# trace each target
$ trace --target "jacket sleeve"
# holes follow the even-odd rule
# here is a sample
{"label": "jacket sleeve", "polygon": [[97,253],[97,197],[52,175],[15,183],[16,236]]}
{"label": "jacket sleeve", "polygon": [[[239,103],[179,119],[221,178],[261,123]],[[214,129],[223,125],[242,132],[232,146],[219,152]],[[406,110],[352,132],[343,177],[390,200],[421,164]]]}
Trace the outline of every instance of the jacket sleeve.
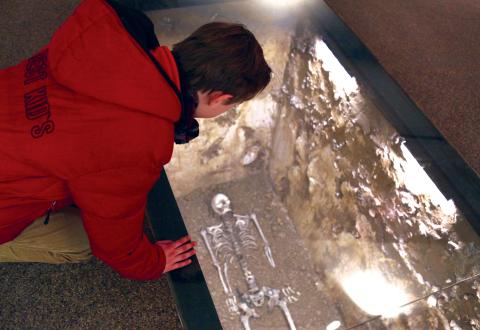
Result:
{"label": "jacket sleeve", "polygon": [[81,210],[84,226],[88,236],[93,254],[118,272],[121,276],[136,280],[151,280],[158,279],[164,271],[165,265],[165,255],[162,249],[157,245],[150,243],[143,230],[144,215],[148,193],[160,174],[153,171],[136,168],[122,168],[99,172],[82,176],[70,181],[69,186],[75,203]]}

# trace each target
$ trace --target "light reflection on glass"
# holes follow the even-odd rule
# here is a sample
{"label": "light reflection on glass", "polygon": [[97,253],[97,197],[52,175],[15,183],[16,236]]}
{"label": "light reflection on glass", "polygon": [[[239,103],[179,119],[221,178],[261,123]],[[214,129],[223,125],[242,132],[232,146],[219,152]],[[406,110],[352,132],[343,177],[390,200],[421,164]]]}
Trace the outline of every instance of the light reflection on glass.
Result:
{"label": "light reflection on glass", "polygon": [[330,323],[326,328],[326,330],[334,330],[338,329],[341,325],[341,322],[339,321],[334,321]]}
{"label": "light reflection on glass", "polygon": [[302,1],[303,0],[260,0],[261,3],[269,6],[280,7],[280,8],[295,5]]}
{"label": "light reflection on glass", "polygon": [[[410,152],[404,144],[402,144],[401,149],[406,161],[403,169],[404,177],[404,182],[407,188],[413,193],[417,195],[424,194],[430,196],[432,202],[440,207],[446,216],[453,216],[456,212],[456,208],[452,200],[447,200]],[[399,173],[403,173],[400,170]]]}
{"label": "light reflection on glass", "polygon": [[325,43],[321,40],[317,40],[315,44],[315,53],[316,57],[322,61],[322,68],[329,72],[329,79],[335,86],[335,98],[343,96],[349,96],[351,93],[358,92],[358,85],[355,78],[349,75],[345,69],[340,63]]}
{"label": "light reflection on glass", "polygon": [[373,315],[381,315],[387,317],[393,317],[407,310],[405,308],[401,309],[399,307],[412,299],[403,289],[388,282],[384,276],[379,271],[373,270],[363,270],[348,275],[340,281],[344,290],[357,305],[368,314]]}

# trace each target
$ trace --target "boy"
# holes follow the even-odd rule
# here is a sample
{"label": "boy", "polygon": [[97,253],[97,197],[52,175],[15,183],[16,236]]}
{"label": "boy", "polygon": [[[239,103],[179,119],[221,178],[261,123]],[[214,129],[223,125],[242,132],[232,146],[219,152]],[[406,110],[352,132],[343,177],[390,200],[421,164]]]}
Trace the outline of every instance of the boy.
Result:
{"label": "boy", "polygon": [[198,124],[194,118],[212,118],[255,96],[269,84],[271,71],[264,58],[262,50],[252,33],[239,24],[211,23],[204,25],[170,50],[158,44],[151,21],[141,12],[130,9],[110,0],[84,0],[54,34],[50,42],[32,57],[15,66],[0,71],[0,216],[0,262],[82,262],[95,255],[125,277],[138,280],[152,280],[171,270],[188,265],[195,252],[188,236],[175,241],[159,241],[151,244],[143,232],[143,222],[147,196],[172,154],[174,143],[186,143],[198,135]]}

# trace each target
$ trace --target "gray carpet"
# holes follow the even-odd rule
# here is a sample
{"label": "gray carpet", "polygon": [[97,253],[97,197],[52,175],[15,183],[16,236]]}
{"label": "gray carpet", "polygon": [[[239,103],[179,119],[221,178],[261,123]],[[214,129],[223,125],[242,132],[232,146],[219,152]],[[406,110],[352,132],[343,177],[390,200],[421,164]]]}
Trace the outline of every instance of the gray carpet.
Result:
{"label": "gray carpet", "polygon": [[168,329],[181,329],[172,298],[165,278],[158,281],[140,282],[123,279],[107,266],[94,258],[91,262],[83,264],[50,265],[37,263],[19,264],[0,264],[0,293],[0,329]]}
{"label": "gray carpet", "polygon": [[[182,329],[175,307],[175,303],[171,294],[166,277],[156,281],[134,281],[123,278],[96,258],[87,263],[53,265],[37,263],[0,263],[0,329],[158,329]],[[144,229],[152,242],[152,234],[147,223]]]}

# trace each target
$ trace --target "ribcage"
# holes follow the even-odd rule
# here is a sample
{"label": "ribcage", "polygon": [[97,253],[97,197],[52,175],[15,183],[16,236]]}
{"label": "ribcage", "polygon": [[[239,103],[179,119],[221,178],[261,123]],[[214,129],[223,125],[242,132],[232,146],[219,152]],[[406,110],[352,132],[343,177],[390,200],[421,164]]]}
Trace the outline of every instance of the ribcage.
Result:
{"label": "ribcage", "polygon": [[234,254],[233,246],[229,236],[224,231],[220,226],[217,227],[209,228],[209,232],[211,235],[212,239],[211,239],[215,255],[220,259],[223,257],[224,260],[231,262]]}
{"label": "ribcage", "polygon": [[256,241],[255,239],[248,229],[248,227],[245,227],[242,231],[239,227],[238,234],[238,235],[240,242],[239,242],[244,252],[246,252],[249,250],[256,249],[257,247]]}

